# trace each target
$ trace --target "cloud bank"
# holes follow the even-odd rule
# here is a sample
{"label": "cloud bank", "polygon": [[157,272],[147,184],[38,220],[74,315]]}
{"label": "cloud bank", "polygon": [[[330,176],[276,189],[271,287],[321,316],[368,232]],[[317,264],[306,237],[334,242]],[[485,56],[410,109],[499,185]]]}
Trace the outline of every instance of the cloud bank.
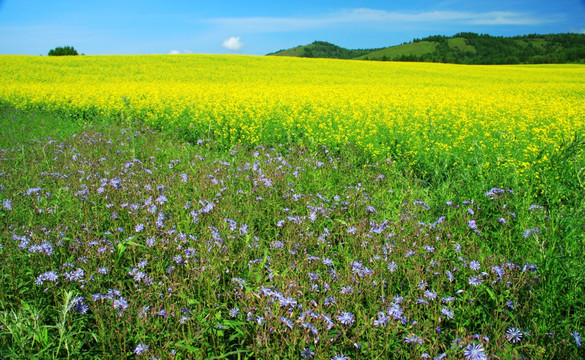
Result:
{"label": "cloud bank", "polygon": [[[409,24],[447,23],[452,24],[483,25],[495,26],[506,25],[539,25],[561,21],[562,17],[548,14],[546,18],[529,13],[509,11],[474,12],[448,11],[408,12],[389,11],[363,8],[357,8],[318,16],[298,17],[233,17],[211,18],[207,22],[223,28],[237,29],[249,33],[257,33],[308,30],[319,28],[326,28],[341,25],[361,24],[382,25],[392,28],[397,28],[402,25]],[[224,48],[226,43],[239,44],[239,38],[232,37],[224,42]]]}

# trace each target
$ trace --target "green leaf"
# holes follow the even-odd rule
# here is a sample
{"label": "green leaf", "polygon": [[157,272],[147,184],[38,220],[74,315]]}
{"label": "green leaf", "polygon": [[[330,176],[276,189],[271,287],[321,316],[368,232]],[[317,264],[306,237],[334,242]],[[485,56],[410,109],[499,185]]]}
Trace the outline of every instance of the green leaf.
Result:
{"label": "green leaf", "polygon": [[493,290],[486,286],[487,287],[484,287],[487,292],[492,300],[496,303],[497,303],[497,298],[494,292],[493,291]]}

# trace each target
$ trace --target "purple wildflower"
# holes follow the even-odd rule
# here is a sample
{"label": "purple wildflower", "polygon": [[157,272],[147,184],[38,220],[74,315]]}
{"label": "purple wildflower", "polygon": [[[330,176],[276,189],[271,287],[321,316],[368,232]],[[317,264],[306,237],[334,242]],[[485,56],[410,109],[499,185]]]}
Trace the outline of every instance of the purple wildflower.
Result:
{"label": "purple wildflower", "polygon": [[577,347],[581,347],[582,345],[581,341],[582,341],[581,335],[576,331],[572,333],[571,334],[574,338],[575,343]]}
{"label": "purple wildflower", "polygon": [[437,292],[433,290],[426,290],[424,293],[424,297],[432,301],[436,299],[437,297]]}
{"label": "purple wildflower", "polygon": [[470,269],[475,271],[479,270],[481,266],[479,262],[475,260],[472,260],[469,264]]}
{"label": "purple wildflower", "polygon": [[492,272],[496,273],[499,277],[501,277],[506,274],[505,273],[504,269],[499,266],[496,265],[492,267]]}
{"label": "purple wildflower", "polygon": [[120,308],[123,310],[127,309],[129,305],[123,296],[118,299],[114,300],[113,305],[115,309],[119,309]]}
{"label": "purple wildflower", "polygon": [[476,276],[472,276],[469,280],[468,282],[470,285],[477,286],[483,283],[483,279],[480,278],[482,277]]}
{"label": "purple wildflower", "polygon": [[410,334],[412,335],[407,336],[404,341],[406,343],[410,343],[415,344],[422,345],[423,341],[423,339],[419,337],[415,334]]}
{"label": "purple wildflower", "polygon": [[415,200],[414,202],[413,200],[413,205],[420,205],[424,207],[428,211],[430,210],[430,206],[423,201],[419,200]]}
{"label": "purple wildflower", "polygon": [[454,314],[452,310],[446,307],[443,307],[441,311],[441,313],[447,317],[447,318],[452,319],[454,316]]}
{"label": "purple wildflower", "polygon": [[280,318],[281,322],[286,326],[291,329],[293,329],[293,322],[289,319],[283,316],[283,317]]}
{"label": "purple wildflower", "polygon": [[[505,193],[505,190],[500,188],[493,188],[486,192],[485,195],[487,197],[492,197],[492,198],[498,195]],[[511,193],[511,190],[510,191]]]}
{"label": "purple wildflower", "polygon": [[82,314],[85,314],[89,309],[89,307],[86,303],[85,305],[84,298],[82,297],[77,297],[71,302],[70,307],[75,309],[77,311]]}
{"label": "purple wildflower", "polygon": [[488,358],[486,354],[484,349],[481,344],[473,343],[468,345],[465,349],[463,353],[467,360],[487,360]]}
{"label": "purple wildflower", "polygon": [[334,265],[333,261],[329,258],[326,258],[322,260],[322,263],[327,266],[332,266]]}
{"label": "purple wildflower", "polygon": [[156,239],[154,237],[150,237],[146,239],[146,245],[150,247],[153,247],[155,244],[156,243]]}
{"label": "purple wildflower", "polygon": [[327,306],[333,306],[331,305],[335,304],[335,300],[334,297],[327,297],[324,302],[324,305]]}
{"label": "purple wildflower", "polygon": [[516,343],[521,341],[523,334],[520,330],[514,327],[510,328],[509,328],[506,333],[507,340],[513,343]]}
{"label": "purple wildflower", "polygon": [[533,234],[540,234],[540,229],[538,228],[530,228],[532,229],[528,229],[523,232],[523,237],[526,238],[530,237]]}
{"label": "purple wildflower", "polygon": [[140,355],[148,351],[149,350],[149,346],[145,344],[139,343],[134,350],[134,352],[136,355]]}
{"label": "purple wildflower", "polygon": [[331,357],[331,360],[349,360],[349,356],[348,358],[346,355],[340,354],[335,355],[332,359]]}
{"label": "purple wildflower", "polygon": [[366,212],[371,213],[378,214],[377,210],[372,206],[367,206],[366,208]]}
{"label": "purple wildflower", "polygon": [[355,321],[355,317],[352,313],[348,312],[342,312],[341,314],[337,316],[338,321],[343,325],[350,325]]}
{"label": "purple wildflower", "polygon": [[315,354],[315,351],[309,348],[303,348],[303,350],[301,352],[301,357],[305,359],[313,358]]}
{"label": "purple wildflower", "polygon": [[66,280],[71,281],[83,282],[83,278],[85,274],[83,269],[79,268],[74,271],[69,272],[65,272],[63,275]]}
{"label": "purple wildflower", "polygon": [[390,318],[389,316],[386,316],[384,312],[378,312],[378,317],[375,321],[374,319],[374,326],[380,326],[384,327]]}
{"label": "purple wildflower", "polygon": [[339,293],[344,295],[353,293],[354,290],[353,287],[349,286],[343,286]]}

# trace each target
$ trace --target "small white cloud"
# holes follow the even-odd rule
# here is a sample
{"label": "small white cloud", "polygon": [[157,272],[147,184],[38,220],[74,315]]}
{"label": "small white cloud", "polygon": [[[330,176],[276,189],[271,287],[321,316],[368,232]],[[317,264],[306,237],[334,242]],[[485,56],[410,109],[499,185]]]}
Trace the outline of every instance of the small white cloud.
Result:
{"label": "small white cloud", "polygon": [[234,51],[239,51],[243,47],[243,43],[240,41],[240,37],[235,37],[233,36],[223,41],[222,46],[223,47],[229,50]]}
{"label": "small white cloud", "polygon": [[186,49],[182,51],[176,50],[174,49],[169,52],[169,54],[175,55],[180,54],[191,54],[194,53],[190,50]]}

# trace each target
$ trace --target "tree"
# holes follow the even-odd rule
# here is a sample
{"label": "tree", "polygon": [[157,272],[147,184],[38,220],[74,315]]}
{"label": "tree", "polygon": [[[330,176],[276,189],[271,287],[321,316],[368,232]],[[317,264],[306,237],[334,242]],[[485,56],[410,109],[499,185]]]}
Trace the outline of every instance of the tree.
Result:
{"label": "tree", "polygon": [[78,53],[73,47],[69,46],[65,46],[63,47],[58,47],[49,51],[48,55],[51,56],[64,56],[75,55],[79,55]]}

